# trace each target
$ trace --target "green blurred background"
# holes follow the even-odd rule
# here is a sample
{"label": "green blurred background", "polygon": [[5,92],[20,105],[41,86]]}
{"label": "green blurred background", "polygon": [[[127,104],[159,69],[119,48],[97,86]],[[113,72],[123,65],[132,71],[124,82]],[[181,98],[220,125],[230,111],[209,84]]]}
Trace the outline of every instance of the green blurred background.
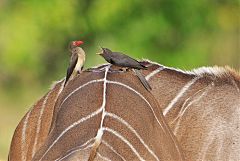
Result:
{"label": "green blurred background", "polygon": [[18,123],[25,113],[31,106],[38,99],[47,91],[54,80],[58,80],[65,76],[67,65],[68,67],[69,57],[67,46],[69,41],[79,39],[85,41],[83,47],[87,53],[86,68],[104,62],[103,59],[94,54],[99,50],[99,46],[108,47],[114,50],[122,51],[136,58],[147,58],[165,65],[187,69],[205,65],[228,65],[239,70],[240,66],[240,34],[239,21],[240,17],[239,0],[187,0],[183,1],[177,0],[150,0],[146,1],[128,0],[47,0],[0,0],[0,62],[1,66],[0,71],[0,160],[6,160],[12,135]]}

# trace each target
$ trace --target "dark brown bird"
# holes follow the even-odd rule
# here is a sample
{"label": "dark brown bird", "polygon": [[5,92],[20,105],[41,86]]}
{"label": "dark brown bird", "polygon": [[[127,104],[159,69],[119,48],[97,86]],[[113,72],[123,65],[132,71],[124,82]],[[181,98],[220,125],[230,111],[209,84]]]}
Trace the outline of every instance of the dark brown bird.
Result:
{"label": "dark brown bird", "polygon": [[83,41],[71,41],[69,45],[69,49],[71,53],[71,57],[69,66],[67,70],[67,73],[64,85],[65,86],[68,81],[69,80],[71,76],[76,76],[78,72],[79,73],[80,73],[83,67],[85,60],[85,54],[84,50],[80,47],[79,47],[82,43],[83,45]]}
{"label": "dark brown bird", "polygon": [[[117,66],[122,67],[132,68],[135,72],[137,76],[146,89],[149,91],[152,89],[151,87],[145,78],[141,73],[139,70],[142,69],[147,69],[147,67],[141,64],[141,63],[134,59],[122,53],[118,52],[112,52],[110,49],[106,48],[102,48],[102,52],[98,53],[97,54],[101,55],[106,61],[112,64]],[[138,70],[135,70],[136,69]]]}
{"label": "dark brown bird", "polygon": [[96,53],[102,56],[106,61],[114,65],[121,67],[126,67],[136,69],[147,69],[147,67],[146,67],[136,60],[130,57],[129,56],[119,52],[112,52],[110,49],[106,48],[102,48],[102,52],[100,53]]}

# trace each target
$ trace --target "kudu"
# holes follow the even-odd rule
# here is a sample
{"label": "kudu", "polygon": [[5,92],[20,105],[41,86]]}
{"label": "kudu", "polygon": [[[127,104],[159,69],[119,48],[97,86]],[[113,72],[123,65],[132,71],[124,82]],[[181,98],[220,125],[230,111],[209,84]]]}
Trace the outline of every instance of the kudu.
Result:
{"label": "kudu", "polygon": [[161,108],[153,95],[144,88],[132,71],[122,72],[111,70],[110,65],[104,65],[97,68],[93,68],[91,72],[83,72],[70,82],[63,89],[63,80],[59,82],[41,99],[29,111],[18,125],[13,137],[9,154],[9,160],[90,160],[158,160],[183,160],[183,155],[177,141],[165,121],[162,114]]}
{"label": "kudu", "polygon": [[[239,122],[240,114],[239,110],[240,102],[240,94],[239,90],[240,84],[240,77],[238,73],[228,68],[220,68],[216,67],[210,68],[202,68],[188,72],[171,68],[165,67],[156,63],[145,61],[145,65],[149,66],[149,70],[144,72],[146,78],[150,83],[153,89],[152,93],[157,99],[165,117],[172,130],[178,139],[183,150],[186,160],[240,160],[240,133],[239,129],[240,121]],[[31,160],[34,147],[36,151],[43,145],[48,135],[51,120],[55,101],[61,90],[62,80],[56,86],[33,107],[25,116],[18,126],[16,130],[13,138],[9,155],[9,160]],[[111,146],[101,142],[114,152]]]}
{"label": "kudu", "polygon": [[228,67],[224,68],[220,67],[204,67],[188,72],[171,68],[165,67],[156,63],[146,61],[145,65],[149,66],[149,70],[145,72],[145,77],[153,88],[152,93],[158,101],[168,124],[179,142],[185,156],[185,159],[191,161],[195,160],[238,161],[240,160],[240,79],[240,74]]}

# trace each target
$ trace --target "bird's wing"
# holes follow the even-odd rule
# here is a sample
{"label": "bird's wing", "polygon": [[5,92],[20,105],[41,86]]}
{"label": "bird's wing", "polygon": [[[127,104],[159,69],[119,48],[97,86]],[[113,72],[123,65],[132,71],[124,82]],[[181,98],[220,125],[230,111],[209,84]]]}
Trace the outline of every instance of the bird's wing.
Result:
{"label": "bird's wing", "polygon": [[69,66],[67,70],[67,73],[64,86],[65,86],[65,85],[69,79],[71,75],[72,74],[75,67],[77,63],[78,59],[78,55],[76,54],[72,54]]}
{"label": "bird's wing", "polygon": [[119,52],[113,52],[112,55],[114,58],[118,58],[120,60],[128,60],[129,61],[138,63],[138,61],[132,58],[127,55],[123,54]]}
{"label": "bird's wing", "polygon": [[125,66],[138,69],[142,69],[145,68],[145,67],[141,65],[138,61],[132,58],[127,55],[117,52],[113,53],[112,53],[115,58],[117,58],[122,65],[127,65]]}

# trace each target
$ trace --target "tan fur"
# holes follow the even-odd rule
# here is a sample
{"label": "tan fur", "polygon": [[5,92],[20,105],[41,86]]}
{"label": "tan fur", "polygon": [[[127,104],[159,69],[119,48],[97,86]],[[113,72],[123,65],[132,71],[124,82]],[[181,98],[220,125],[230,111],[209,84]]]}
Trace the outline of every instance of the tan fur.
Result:
{"label": "tan fur", "polygon": [[[163,128],[160,129],[153,115],[147,104],[133,92],[118,85],[111,84],[107,84],[107,99],[106,110],[116,114],[128,122],[141,136],[161,160],[178,160],[182,157],[181,148],[187,160],[240,160],[240,140],[239,119],[240,111],[239,107],[240,103],[240,75],[232,69],[228,67],[224,68],[204,68],[192,71],[187,71],[177,70],[153,63],[145,61],[145,65],[149,66],[149,69],[143,72],[145,76],[161,66],[165,68],[150,78],[149,82],[153,89],[152,92],[153,96],[145,90],[136,77],[132,72],[121,72],[109,71],[107,79],[113,81],[121,82],[140,92],[152,105]],[[61,105],[62,101],[74,90],[81,85],[94,79],[102,79],[104,76],[105,65],[92,69],[92,72],[84,72],[69,82],[68,86],[61,93],[56,100],[62,82],[57,83],[49,93],[42,119],[36,147],[37,154],[33,155],[32,152],[36,135],[39,115],[46,95],[35,104],[28,114],[22,119],[14,133],[9,154],[9,160],[22,160],[23,153],[25,160],[32,160],[32,154],[35,160],[39,160],[53,142],[61,133],[65,129],[74,122],[90,113],[101,106],[102,98],[102,87],[103,83],[97,83],[82,89],[67,102]],[[42,160],[50,160],[63,157],[71,149],[73,149],[90,139],[96,136],[102,114],[100,113],[94,117],[65,135],[55,144],[45,156]],[[149,160],[154,160],[153,156],[149,153],[132,131],[117,120],[110,117],[106,117],[103,125],[117,131],[132,143],[141,156]],[[127,160],[138,160],[129,147],[115,136],[105,130],[102,139],[106,142]],[[122,160],[120,156],[115,153],[101,141],[94,155],[95,160],[104,160],[104,156],[112,160]],[[87,148],[95,141],[93,140],[82,147],[83,150],[74,153],[63,159],[67,160],[88,160],[90,155],[91,147]],[[171,131],[169,129],[160,111],[165,109],[176,96],[179,91],[189,83],[190,87],[181,95],[165,115],[167,123],[170,125]],[[28,123],[26,127],[24,150],[22,148],[22,131],[27,115],[28,117]],[[172,133],[176,135],[181,147],[180,148]],[[157,99],[157,104],[154,97]]]}
{"label": "tan fur", "polygon": [[[158,100],[160,106],[164,110],[177,95],[177,94],[186,84],[196,78],[196,82],[191,85],[174,104],[167,114],[165,116],[168,123],[179,141],[187,160],[240,160],[240,140],[239,142],[240,135],[239,122],[240,114],[240,94],[239,90],[240,86],[240,75],[236,72],[228,67],[223,68],[221,67],[214,67],[202,68],[188,72],[180,71],[165,67],[165,69],[153,76],[149,82],[153,89],[153,94]],[[156,64],[151,66],[152,70],[148,70],[145,74],[147,75],[160,66]]]}
{"label": "tan fur", "polygon": [[[36,134],[38,123],[38,119],[40,115],[40,113],[44,100],[48,95],[48,99],[45,105],[45,109],[41,119],[45,121],[41,121],[40,130],[38,136],[39,136],[37,142],[35,149],[37,151],[42,145],[46,139],[47,138],[52,119],[53,111],[55,103],[56,98],[59,90],[60,90],[60,84],[64,82],[62,81],[55,84],[49,92],[49,94],[47,94],[38,101],[28,112],[23,118],[19,124],[16,129],[11,143],[9,155],[9,160],[22,160],[22,158],[26,158],[23,160],[31,160],[32,158],[33,147],[36,136]],[[25,136],[26,139],[22,138],[23,126],[27,116],[29,116],[27,121]],[[25,144],[22,144],[24,140]],[[24,147],[22,146],[25,145]],[[21,148],[23,147],[24,149]]]}
{"label": "tan fur", "polygon": [[[57,101],[50,99],[54,104],[47,106],[46,111],[53,112],[53,116],[49,116],[51,120],[44,120],[41,122],[49,124],[40,135],[38,140],[41,140],[41,147],[37,147],[37,151],[33,158],[31,153],[26,148],[26,152],[27,160],[52,160],[63,157],[69,153],[69,150],[73,150],[90,139],[95,137],[99,128],[102,113],[98,114],[68,131],[62,135],[64,137],[59,137],[65,130],[75,122],[100,108],[103,100],[103,82],[95,83],[85,87],[75,93],[64,103],[65,98],[80,86],[92,80],[103,79],[105,67],[104,70],[100,68],[92,72],[83,72],[74,79],[70,81],[58,97]],[[133,72],[121,72],[109,71],[106,79],[110,81],[123,83],[140,93],[150,104],[153,109],[151,110],[149,105],[139,96],[134,92],[122,86],[115,84],[107,83],[106,107],[106,111],[117,115],[129,123],[136,131],[144,141],[160,160],[183,160],[183,156],[180,148],[174,136],[165,122],[160,109],[156,100],[142,85]],[[116,119],[106,116],[103,123],[103,127],[107,127],[116,131],[130,142],[137,151],[141,157],[147,160],[155,160],[153,156],[140,141],[138,137],[128,128]],[[123,141],[116,136],[107,131],[103,131],[103,135],[101,139],[105,141],[127,160],[139,160],[133,152],[131,148]],[[121,158],[104,144],[100,143],[96,151],[94,160],[102,160],[106,157],[112,160],[121,160]],[[93,140],[88,144],[84,145],[82,150],[67,156],[63,160],[77,160],[75,159],[88,160],[91,149],[87,147],[95,141]],[[14,157],[17,152],[15,150],[18,145],[21,145],[21,139],[15,135],[22,130],[20,126],[15,133],[9,155],[11,160],[19,160],[19,156]],[[35,137],[34,131],[27,133],[26,138]],[[29,117],[39,116],[39,112],[32,112]],[[37,120],[33,121],[31,126],[36,126]],[[30,143],[27,142],[27,146],[31,147]],[[34,106],[33,110],[39,107]],[[46,119],[44,112],[43,117]],[[57,92],[58,90],[52,89]]]}

